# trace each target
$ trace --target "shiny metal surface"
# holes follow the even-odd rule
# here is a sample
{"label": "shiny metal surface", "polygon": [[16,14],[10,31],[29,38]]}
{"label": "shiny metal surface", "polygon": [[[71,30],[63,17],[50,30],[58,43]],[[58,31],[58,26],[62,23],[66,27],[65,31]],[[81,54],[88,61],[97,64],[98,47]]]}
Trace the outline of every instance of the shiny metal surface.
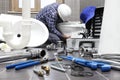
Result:
{"label": "shiny metal surface", "polygon": [[20,59],[29,58],[38,58],[36,57],[42,58],[46,55],[46,51],[41,49],[30,49],[26,50],[25,52],[25,50],[21,52],[12,53],[11,51],[9,54],[2,53],[6,55],[1,55],[0,58],[0,63],[3,62],[11,61]]}
{"label": "shiny metal surface", "polygon": [[[20,70],[17,71],[13,69],[7,70],[5,69],[7,68],[5,68],[7,64],[15,63],[18,62],[26,60],[24,59],[20,59],[22,60],[17,60],[8,62],[0,63],[0,80],[68,80],[68,78],[66,78],[65,73],[57,70],[51,69],[50,70],[50,74],[48,76],[40,77],[33,72],[33,70],[36,66],[36,68],[41,68],[41,65],[40,65],[38,65],[27,68]],[[95,70],[92,70],[88,68],[84,67],[85,71],[89,71],[93,73],[93,76],[89,77],[85,77],[83,76],[77,77],[71,76],[71,70],[69,69],[67,69],[66,73],[70,78],[70,80],[119,80],[120,78],[119,73],[120,75],[120,72],[118,71],[112,70],[109,72],[101,72],[99,69],[94,71]],[[50,50],[52,51],[47,51],[48,54],[50,58],[54,57],[53,53],[57,52],[55,51]],[[51,62],[50,62],[43,64],[42,65],[44,65],[51,66],[49,65],[55,62],[53,61]],[[72,62],[66,61],[63,60],[62,62],[65,63],[69,64]]]}

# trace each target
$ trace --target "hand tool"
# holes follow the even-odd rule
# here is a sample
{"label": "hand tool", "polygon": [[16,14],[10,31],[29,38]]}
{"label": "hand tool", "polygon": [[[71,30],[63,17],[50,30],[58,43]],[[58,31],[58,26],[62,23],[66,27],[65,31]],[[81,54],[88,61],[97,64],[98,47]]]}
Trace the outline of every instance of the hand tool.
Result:
{"label": "hand tool", "polygon": [[120,66],[111,65],[111,68],[115,70],[120,71]]}
{"label": "hand tool", "polygon": [[6,68],[7,69],[15,68],[15,70],[19,70],[25,68],[35,65],[45,63],[49,61],[51,61],[55,60],[54,57],[53,59],[49,59],[43,60],[39,61],[41,60],[26,60],[28,61],[18,63],[7,65]]}
{"label": "hand tool", "polygon": [[[54,53],[54,56],[56,60],[58,65],[59,65],[61,69],[64,69],[62,65],[60,64],[60,60],[59,62],[57,55],[58,57],[57,53]],[[67,80],[71,80],[68,74],[65,72],[65,77],[66,75]]]}
{"label": "hand tool", "polygon": [[101,59],[97,58],[99,59],[92,59],[93,61],[98,62],[106,63],[110,65],[111,65],[111,67],[112,69],[120,71],[120,62],[115,61],[111,60]]}
{"label": "hand tool", "polygon": [[120,57],[120,54],[100,54],[102,55],[98,54],[93,54],[93,58],[96,59],[96,58],[107,59],[118,59],[119,61]]}
{"label": "hand tool", "polygon": [[93,54],[93,60],[92,58],[93,61],[106,63],[110,65],[112,69],[120,71],[120,61],[119,63],[120,58],[120,54],[103,54],[101,55],[97,54]]}
{"label": "hand tool", "polygon": [[[59,71],[66,72],[66,69],[62,68],[59,66],[59,67],[55,64],[51,64],[50,68],[51,66],[51,68]],[[58,63],[57,62],[57,64],[58,64]]]}
{"label": "hand tool", "polygon": [[100,68],[102,72],[110,71],[111,70],[111,66],[109,64],[100,62],[96,62],[91,60],[81,59],[83,58],[78,58],[71,56],[60,56],[61,58],[72,61],[83,66],[91,68],[93,70],[97,70],[95,69]]}
{"label": "hand tool", "polygon": [[32,50],[27,50],[24,52],[17,52],[19,53],[16,52],[15,54],[11,54],[13,53],[3,56],[0,56],[0,63],[3,62],[15,60],[27,58],[42,58],[46,55],[46,51],[41,49],[30,49]]}

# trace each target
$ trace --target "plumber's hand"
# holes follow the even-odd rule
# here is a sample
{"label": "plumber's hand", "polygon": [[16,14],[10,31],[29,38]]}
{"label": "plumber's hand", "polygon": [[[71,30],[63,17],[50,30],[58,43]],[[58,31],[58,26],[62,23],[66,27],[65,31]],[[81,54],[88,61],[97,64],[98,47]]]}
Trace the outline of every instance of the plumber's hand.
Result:
{"label": "plumber's hand", "polygon": [[63,33],[63,38],[66,39],[70,38],[72,36],[64,34]]}

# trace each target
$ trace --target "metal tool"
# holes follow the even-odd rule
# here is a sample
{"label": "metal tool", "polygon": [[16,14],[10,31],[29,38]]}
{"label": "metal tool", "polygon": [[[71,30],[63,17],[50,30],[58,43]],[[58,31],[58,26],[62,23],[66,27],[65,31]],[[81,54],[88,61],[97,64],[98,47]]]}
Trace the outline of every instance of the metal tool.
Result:
{"label": "metal tool", "polygon": [[[60,60],[59,62],[57,56],[58,56],[55,52],[54,55],[54,56],[57,62],[61,68],[62,69],[64,69],[62,65],[60,64]],[[68,74],[65,72],[65,77],[66,75],[67,80],[71,80]]]}
{"label": "metal tool", "polygon": [[[51,64],[50,68],[51,66],[51,68],[59,71],[65,72],[67,71],[63,68],[61,68],[55,65],[56,64]],[[58,64],[58,63],[57,62],[57,64]]]}
{"label": "metal tool", "polygon": [[102,72],[106,72],[111,70],[111,66],[109,64],[101,62],[96,62],[91,60],[81,59],[83,58],[78,58],[71,56],[60,56],[61,58],[72,61],[83,66],[85,66],[91,68],[93,70],[97,70],[95,69],[100,68]]}
{"label": "metal tool", "polygon": [[120,66],[111,65],[111,66],[113,70],[117,70],[120,71]]}
{"label": "metal tool", "polygon": [[93,54],[93,59],[92,60],[94,61],[108,63],[110,66],[111,64],[111,67],[112,69],[120,71],[120,61],[119,63],[120,58],[120,54],[103,54],[101,55],[97,54]]}
{"label": "metal tool", "polygon": [[120,54],[114,54],[116,53],[112,54],[100,54],[102,55],[98,54],[93,54],[93,58],[97,58],[106,59],[120,59]]}
{"label": "metal tool", "polygon": [[15,70],[18,70],[26,68],[31,66],[40,64],[45,63],[49,61],[51,61],[55,60],[54,57],[53,59],[49,59],[43,60],[39,61],[41,60],[30,60],[23,62],[12,64],[6,66],[6,69],[10,69],[15,68]]}
{"label": "metal tool", "polygon": [[111,60],[101,59],[91,59],[94,61],[99,62],[106,63],[112,66],[110,67],[115,70],[119,70],[120,72],[120,62],[115,61]]}
{"label": "metal tool", "polygon": [[3,62],[5,62],[15,60],[27,58],[42,58],[46,55],[46,51],[42,49],[29,49],[31,50],[27,50],[24,52],[18,52],[17,54],[17,51],[14,55],[13,53],[3,56],[0,56],[0,63]]}

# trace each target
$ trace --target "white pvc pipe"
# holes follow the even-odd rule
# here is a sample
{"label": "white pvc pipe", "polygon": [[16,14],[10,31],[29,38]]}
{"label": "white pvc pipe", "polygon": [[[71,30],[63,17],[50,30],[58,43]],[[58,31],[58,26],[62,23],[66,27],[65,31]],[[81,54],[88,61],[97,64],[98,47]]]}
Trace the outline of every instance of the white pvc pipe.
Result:
{"label": "white pvc pipe", "polygon": [[99,46],[98,53],[101,54],[107,54],[105,53],[109,54],[113,54],[116,53],[120,54],[120,0],[105,0],[104,14],[103,19],[101,31],[100,41]]}
{"label": "white pvc pipe", "polygon": [[[31,26],[30,11],[30,0],[22,0],[22,19],[18,18],[17,20],[17,16],[7,15],[1,15],[2,18],[1,18],[0,20],[2,21],[0,21],[3,27],[3,36],[7,44],[11,47],[15,49],[19,49],[23,48],[28,45],[29,41],[30,41],[31,31]],[[4,21],[1,19],[4,18],[5,18]],[[12,20],[7,20],[10,19]],[[16,20],[18,21],[13,21]]]}
{"label": "white pvc pipe", "polygon": [[31,8],[29,7],[31,7],[30,3],[31,5],[31,0],[22,0],[22,13],[23,19],[29,19],[31,16],[30,11],[31,13]]}
{"label": "white pvc pipe", "polygon": [[[14,49],[19,49],[23,48],[29,43],[31,31],[31,25],[29,21],[23,20],[21,16],[15,16],[11,15],[1,14],[0,17],[0,25],[3,29],[3,33],[2,34],[4,39],[8,45]],[[19,34],[20,36],[21,37],[18,36]]]}
{"label": "white pvc pipe", "polygon": [[[23,2],[22,13],[22,17],[18,16],[8,15],[4,14],[0,15],[0,26],[4,27],[3,28],[3,35],[4,39],[8,45],[14,49],[19,49],[23,48],[27,46],[30,47],[34,47],[39,46],[46,42],[46,39],[47,41],[49,35],[48,30],[45,25],[41,22],[37,20],[30,18],[30,0],[22,0]],[[39,35],[40,37],[37,36],[37,34],[41,34]]]}

